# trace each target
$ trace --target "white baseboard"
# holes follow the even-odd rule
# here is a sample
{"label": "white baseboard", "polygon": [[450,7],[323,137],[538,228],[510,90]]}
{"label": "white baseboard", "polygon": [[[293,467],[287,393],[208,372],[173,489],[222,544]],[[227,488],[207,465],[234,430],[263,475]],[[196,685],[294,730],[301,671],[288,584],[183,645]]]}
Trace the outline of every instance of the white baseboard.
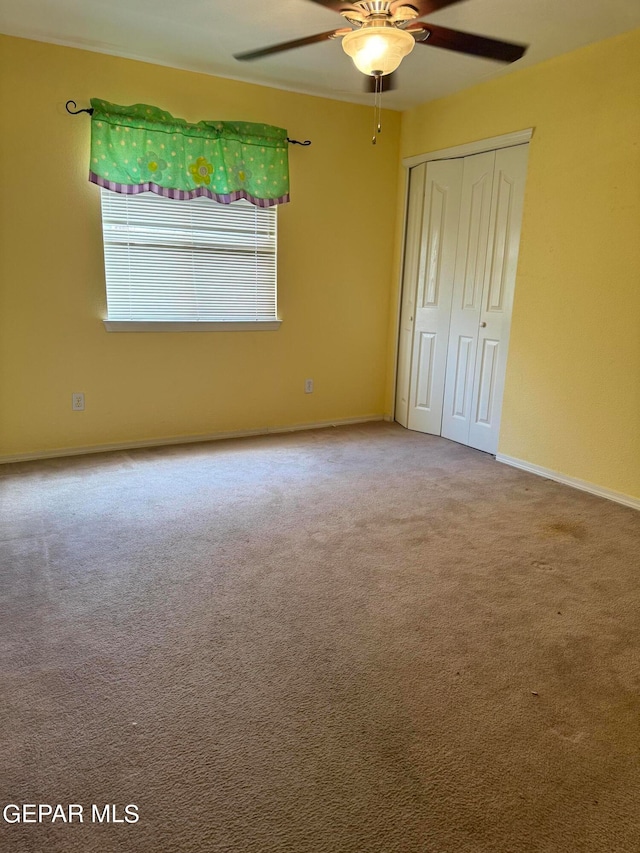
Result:
{"label": "white baseboard", "polygon": [[72,448],[62,448],[31,453],[5,456],[0,456],[0,464],[6,464],[26,461],[82,455],[107,452],[131,450],[148,447],[188,444],[246,437],[250,437],[342,426],[381,421],[385,418],[381,415],[368,415],[359,417],[285,426],[268,427],[252,430],[243,430],[227,432],[220,432],[191,436],[168,437],[138,441],[87,446]]}
{"label": "white baseboard", "polygon": [[576,478],[515,458],[498,453],[495,460],[529,472],[590,493],[635,509],[640,510],[640,499]]}

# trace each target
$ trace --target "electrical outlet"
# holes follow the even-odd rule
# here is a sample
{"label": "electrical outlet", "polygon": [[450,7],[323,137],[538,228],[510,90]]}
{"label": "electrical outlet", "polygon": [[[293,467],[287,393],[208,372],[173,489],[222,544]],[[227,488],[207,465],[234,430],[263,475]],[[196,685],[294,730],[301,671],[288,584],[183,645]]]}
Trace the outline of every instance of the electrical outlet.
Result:
{"label": "electrical outlet", "polygon": [[314,383],[313,379],[306,379],[305,381],[304,390],[306,394],[308,394],[313,393],[314,387]]}
{"label": "electrical outlet", "polygon": [[72,393],[72,409],[75,411],[84,411],[85,407],[85,400],[84,393]]}

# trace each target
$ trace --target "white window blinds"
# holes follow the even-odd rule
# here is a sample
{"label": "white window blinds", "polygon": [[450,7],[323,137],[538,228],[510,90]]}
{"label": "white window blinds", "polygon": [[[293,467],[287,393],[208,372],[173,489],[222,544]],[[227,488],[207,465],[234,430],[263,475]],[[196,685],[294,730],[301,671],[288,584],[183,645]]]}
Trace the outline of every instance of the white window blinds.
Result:
{"label": "white window blinds", "polygon": [[260,208],[245,201],[224,205],[207,198],[184,201],[169,199],[150,193],[135,195],[121,194],[102,189],[101,193],[108,318],[115,321],[235,322],[272,321],[276,319],[276,207]]}

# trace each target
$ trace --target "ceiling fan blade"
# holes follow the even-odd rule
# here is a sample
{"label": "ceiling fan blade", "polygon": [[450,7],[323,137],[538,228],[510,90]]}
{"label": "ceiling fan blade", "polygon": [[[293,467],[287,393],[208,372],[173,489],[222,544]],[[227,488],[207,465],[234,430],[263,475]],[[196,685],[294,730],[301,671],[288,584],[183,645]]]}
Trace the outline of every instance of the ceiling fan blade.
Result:
{"label": "ceiling fan blade", "polygon": [[269,55],[312,44],[332,39],[341,33],[339,29],[326,32],[258,49],[237,54],[234,54],[234,59],[242,61],[248,61],[264,57]]}
{"label": "ceiling fan blade", "polygon": [[[384,92],[393,90],[397,88],[397,75],[393,72],[389,74],[379,77],[381,86],[380,91]],[[374,75],[364,77],[365,89],[366,92],[373,93],[376,91],[375,84],[376,79]]]}
{"label": "ceiling fan blade", "polygon": [[514,62],[522,57],[526,51],[528,46],[499,40],[438,26],[425,22],[424,30],[429,33],[428,39],[420,40],[418,33],[418,26],[406,28],[416,33],[418,43],[455,51],[471,55],[508,63]]}

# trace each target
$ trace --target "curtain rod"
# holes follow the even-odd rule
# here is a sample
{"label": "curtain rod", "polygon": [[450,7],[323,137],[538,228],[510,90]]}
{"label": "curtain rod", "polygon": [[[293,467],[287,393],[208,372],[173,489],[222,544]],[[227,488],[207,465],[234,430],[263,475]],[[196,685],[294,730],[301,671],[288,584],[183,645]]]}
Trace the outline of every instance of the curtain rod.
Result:
{"label": "curtain rod", "polygon": [[[84,108],[76,109],[77,105],[75,101],[71,100],[68,100],[65,105],[66,111],[72,115],[77,115],[81,113],[85,113],[92,115],[94,111],[93,108]],[[287,137],[287,142],[290,144],[294,144],[303,146],[307,146],[311,145],[311,140],[301,141],[295,140]],[[73,105],[73,110],[69,108],[69,104]]]}

